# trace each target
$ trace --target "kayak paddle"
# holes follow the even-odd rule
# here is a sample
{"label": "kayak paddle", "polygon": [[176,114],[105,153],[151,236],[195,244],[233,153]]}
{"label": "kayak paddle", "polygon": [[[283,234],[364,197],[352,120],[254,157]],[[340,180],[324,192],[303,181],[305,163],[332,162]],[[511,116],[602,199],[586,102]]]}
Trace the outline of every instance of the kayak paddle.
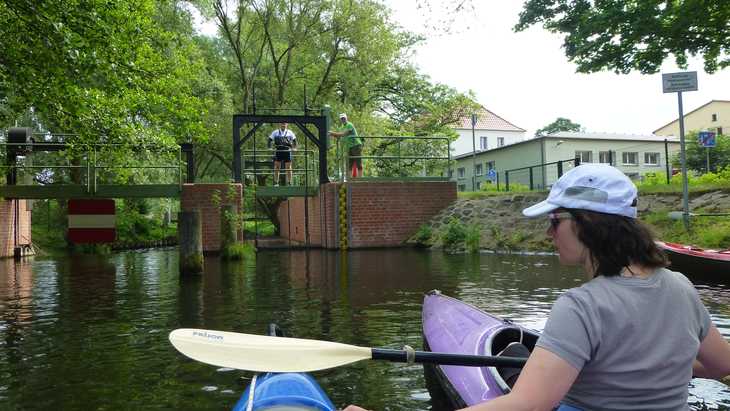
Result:
{"label": "kayak paddle", "polygon": [[307,372],[332,368],[367,359],[384,360],[398,362],[469,366],[498,366],[523,367],[527,358],[469,355],[416,351],[409,347],[402,350],[370,348],[325,341],[283,337],[268,336],[198,329],[176,329],[169,334],[169,338],[174,347],[184,355],[195,360],[215,366],[261,372]]}

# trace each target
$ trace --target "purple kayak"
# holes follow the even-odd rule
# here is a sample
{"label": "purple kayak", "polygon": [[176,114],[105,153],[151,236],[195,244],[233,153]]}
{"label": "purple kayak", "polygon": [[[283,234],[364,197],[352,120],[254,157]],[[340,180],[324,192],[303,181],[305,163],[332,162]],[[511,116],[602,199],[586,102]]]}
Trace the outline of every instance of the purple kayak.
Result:
{"label": "purple kayak", "polygon": [[[437,289],[426,294],[422,310],[424,349],[430,351],[473,355],[502,356],[529,356],[537,341],[539,334],[509,321],[489,314],[465,302],[443,295]],[[457,408],[474,405],[497,397],[508,392],[519,374],[519,369],[504,367],[475,367],[436,365],[425,365],[427,381],[432,388],[435,384],[441,389],[439,395],[445,395],[452,407]]]}

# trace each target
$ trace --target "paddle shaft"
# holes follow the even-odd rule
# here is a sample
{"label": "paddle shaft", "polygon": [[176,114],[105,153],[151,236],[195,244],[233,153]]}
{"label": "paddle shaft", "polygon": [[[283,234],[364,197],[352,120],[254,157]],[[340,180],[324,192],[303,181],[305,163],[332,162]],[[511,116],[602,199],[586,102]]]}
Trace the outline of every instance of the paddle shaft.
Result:
{"label": "paddle shaft", "polygon": [[[422,363],[463,366],[474,366],[483,367],[487,366],[502,367],[523,367],[526,362],[527,358],[511,357],[503,357],[441,353],[419,351],[415,351],[414,363]],[[403,350],[372,348],[372,359],[408,363],[407,351]]]}

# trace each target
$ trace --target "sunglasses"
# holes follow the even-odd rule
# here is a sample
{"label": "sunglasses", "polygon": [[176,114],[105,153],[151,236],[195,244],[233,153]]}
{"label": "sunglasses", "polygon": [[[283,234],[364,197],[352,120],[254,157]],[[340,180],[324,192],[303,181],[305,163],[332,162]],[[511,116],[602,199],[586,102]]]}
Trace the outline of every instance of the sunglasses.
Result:
{"label": "sunglasses", "polygon": [[560,224],[561,220],[574,219],[573,215],[567,212],[560,212],[556,213],[548,213],[548,217],[551,229],[556,230]]}

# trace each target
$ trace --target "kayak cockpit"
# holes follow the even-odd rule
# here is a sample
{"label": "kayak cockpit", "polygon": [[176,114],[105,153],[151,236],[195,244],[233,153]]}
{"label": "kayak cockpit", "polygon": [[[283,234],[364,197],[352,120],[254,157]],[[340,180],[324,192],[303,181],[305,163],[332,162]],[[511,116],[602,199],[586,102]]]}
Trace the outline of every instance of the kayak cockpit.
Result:
{"label": "kayak cockpit", "polygon": [[[494,356],[517,357],[528,357],[534,348],[539,336],[538,334],[534,332],[521,327],[508,325],[492,333],[486,340],[484,346],[484,355]],[[506,393],[510,391],[521,371],[521,368],[509,367],[486,367],[484,372],[489,374],[501,389]]]}

